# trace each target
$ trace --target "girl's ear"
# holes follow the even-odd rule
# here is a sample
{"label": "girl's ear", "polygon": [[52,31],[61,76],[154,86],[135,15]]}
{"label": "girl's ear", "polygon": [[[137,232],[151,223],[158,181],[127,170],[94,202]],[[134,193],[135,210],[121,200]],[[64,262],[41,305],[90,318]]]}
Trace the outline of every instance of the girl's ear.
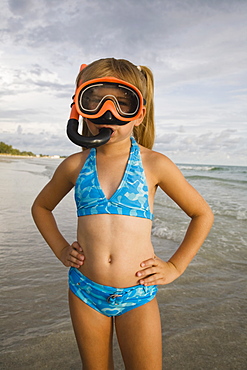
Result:
{"label": "girl's ear", "polygon": [[146,112],[146,108],[144,107],[143,107],[141,112],[139,116],[135,121],[134,126],[139,126],[142,122],[145,116]]}

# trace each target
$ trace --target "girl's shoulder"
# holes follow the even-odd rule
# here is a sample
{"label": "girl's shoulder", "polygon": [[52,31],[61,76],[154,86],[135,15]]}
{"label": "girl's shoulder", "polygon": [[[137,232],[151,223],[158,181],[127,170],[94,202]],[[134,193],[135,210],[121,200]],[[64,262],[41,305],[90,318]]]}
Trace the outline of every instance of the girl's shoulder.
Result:
{"label": "girl's shoulder", "polygon": [[173,167],[177,168],[175,164],[165,155],[159,152],[140,146],[140,150],[143,162],[155,168],[159,169],[161,165],[162,168],[167,167]]}
{"label": "girl's shoulder", "polygon": [[84,161],[84,163],[88,155],[90,150],[88,149],[83,151],[82,151],[72,154],[65,159],[62,163],[66,163],[64,164],[71,166],[76,166],[80,163]]}
{"label": "girl's shoulder", "polygon": [[143,164],[145,168],[156,180],[156,184],[158,184],[167,180],[167,181],[172,178],[177,177],[181,178],[183,176],[178,168],[174,162],[165,155],[156,151],[145,148],[140,146]]}
{"label": "girl's shoulder", "polygon": [[86,150],[76,153],[75,153],[69,156],[61,162],[61,163],[56,170],[57,174],[62,174],[62,175],[67,177],[67,179],[75,184],[77,178],[85,162],[90,150]]}

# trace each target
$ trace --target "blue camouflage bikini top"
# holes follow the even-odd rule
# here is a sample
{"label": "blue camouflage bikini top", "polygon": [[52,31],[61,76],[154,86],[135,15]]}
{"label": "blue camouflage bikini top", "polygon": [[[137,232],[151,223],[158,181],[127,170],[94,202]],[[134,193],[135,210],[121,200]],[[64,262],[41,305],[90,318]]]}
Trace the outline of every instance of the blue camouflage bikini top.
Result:
{"label": "blue camouflage bikini top", "polygon": [[150,210],[148,196],[148,188],[141,158],[140,149],[134,138],[131,136],[131,147],[128,162],[121,182],[118,188],[112,196],[108,200],[106,197],[100,185],[97,174],[96,155],[96,149],[92,148],[80,172],[75,185],[75,200],[77,208],[77,213],[78,217],[88,215],[107,214],[133,216],[153,220],[153,215]]}

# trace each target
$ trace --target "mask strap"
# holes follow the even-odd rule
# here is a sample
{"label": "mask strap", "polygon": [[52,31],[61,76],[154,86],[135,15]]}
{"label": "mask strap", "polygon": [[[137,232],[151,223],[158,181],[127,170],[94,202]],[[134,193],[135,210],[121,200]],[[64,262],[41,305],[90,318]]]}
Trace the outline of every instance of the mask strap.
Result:
{"label": "mask strap", "polygon": [[81,72],[87,65],[88,64],[81,64],[80,69]]}

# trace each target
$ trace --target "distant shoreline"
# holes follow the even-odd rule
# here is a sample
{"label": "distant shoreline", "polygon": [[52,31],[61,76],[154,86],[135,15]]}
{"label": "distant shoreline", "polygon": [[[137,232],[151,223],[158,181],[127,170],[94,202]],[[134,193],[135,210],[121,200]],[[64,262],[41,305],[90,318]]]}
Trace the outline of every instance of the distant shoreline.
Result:
{"label": "distant shoreline", "polygon": [[57,155],[51,156],[47,155],[46,157],[46,155],[42,156],[38,155],[34,156],[22,155],[16,155],[4,153],[0,153],[1,158],[2,157],[5,157],[10,158],[8,157],[15,158],[21,158],[19,159],[24,158],[45,158],[58,159],[63,158]]}

